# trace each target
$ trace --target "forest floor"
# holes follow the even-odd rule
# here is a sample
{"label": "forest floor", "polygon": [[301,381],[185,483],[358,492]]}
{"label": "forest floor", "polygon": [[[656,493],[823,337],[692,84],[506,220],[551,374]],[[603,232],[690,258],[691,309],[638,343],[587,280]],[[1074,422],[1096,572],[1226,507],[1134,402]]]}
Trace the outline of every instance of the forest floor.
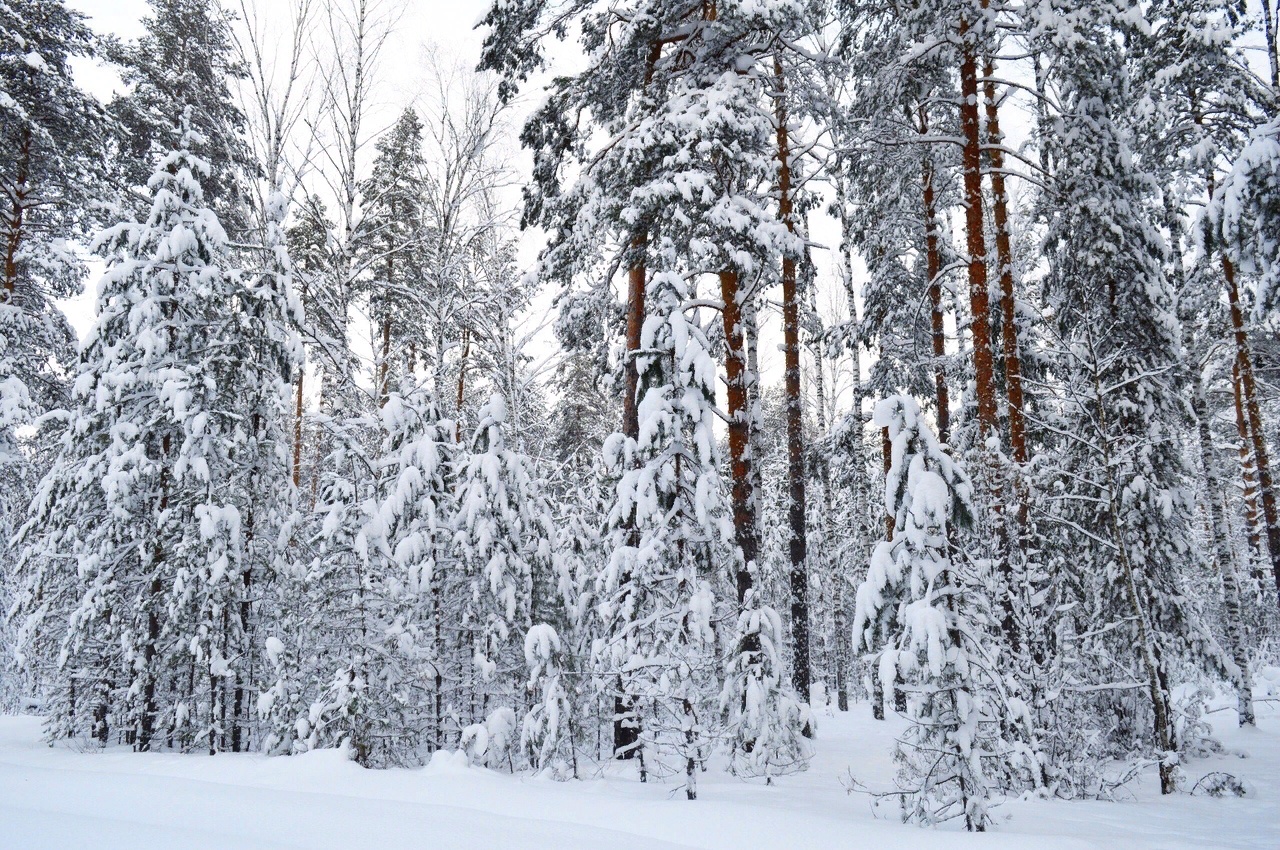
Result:
{"label": "forest floor", "polygon": [[874,722],[865,703],[844,714],[820,714],[817,754],[808,773],[781,778],[771,788],[712,769],[699,777],[699,800],[687,802],[676,778],[641,785],[627,767],[614,776],[567,783],[466,767],[447,755],[422,770],[364,771],[335,750],[289,758],[237,755],[136,754],[120,748],[90,754],[40,744],[40,720],[33,717],[0,717],[0,849],[9,850],[156,848],[262,850],[278,848],[529,850],[719,848],[743,850],[758,848],[875,848],[879,850],[989,848],[1171,850],[1273,850],[1280,847],[1280,702],[1261,703],[1258,729],[1239,730],[1229,709],[1209,714],[1226,753],[1186,764],[1189,785],[1214,770],[1229,771],[1252,786],[1246,798],[1215,798],[1182,794],[1161,798],[1153,768],[1124,790],[1121,802],[1010,801],[995,809],[996,828],[985,835],[965,835],[954,825],[929,830],[898,823],[890,805],[877,817],[867,796],[845,792],[850,773],[872,788],[890,788],[894,768],[889,751],[902,720]]}

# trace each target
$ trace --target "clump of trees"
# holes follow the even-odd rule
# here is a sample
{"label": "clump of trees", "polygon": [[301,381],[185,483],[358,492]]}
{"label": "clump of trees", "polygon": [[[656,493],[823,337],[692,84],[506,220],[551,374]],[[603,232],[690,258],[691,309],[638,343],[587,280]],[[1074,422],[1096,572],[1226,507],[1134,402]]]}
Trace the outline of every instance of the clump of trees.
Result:
{"label": "clump of trees", "polygon": [[[430,96],[385,121],[377,72],[398,25],[394,7],[364,0],[300,0],[267,16],[245,1],[233,15],[211,0],[155,0],[137,42],[100,41],[60,0],[0,1],[0,118],[5,260],[0,306],[0,532],[4,705],[38,705],[50,738],[204,752],[345,747],[365,766],[416,765],[446,747],[491,767],[575,778],[615,758],[644,778],[676,776],[690,800],[708,763],[767,780],[806,767],[820,709],[904,713],[895,798],[907,820],[987,828],[993,802],[1012,793],[1105,796],[1107,761],[1155,765],[1166,794],[1199,744],[1198,708],[1175,699],[1179,683],[1212,682],[1235,691],[1241,724],[1253,724],[1250,667],[1275,654],[1280,525],[1267,439],[1277,258],[1277,67],[1273,8],[1262,4],[1267,67],[1255,69],[1241,47],[1258,29],[1241,2],[1058,0],[1011,6],[981,2],[501,2],[488,11],[477,72],[434,66]],[[84,284],[79,244],[105,261],[92,330],[79,345],[57,302]],[[501,143],[513,99],[535,79],[546,95],[518,135],[533,169],[517,176]],[[123,91],[106,105],[77,89],[68,60],[97,55],[121,68]],[[578,39],[586,67],[547,78],[549,42]],[[546,237],[532,270],[517,264],[517,218]],[[1016,108],[1035,118],[1013,141],[1000,123]]]}

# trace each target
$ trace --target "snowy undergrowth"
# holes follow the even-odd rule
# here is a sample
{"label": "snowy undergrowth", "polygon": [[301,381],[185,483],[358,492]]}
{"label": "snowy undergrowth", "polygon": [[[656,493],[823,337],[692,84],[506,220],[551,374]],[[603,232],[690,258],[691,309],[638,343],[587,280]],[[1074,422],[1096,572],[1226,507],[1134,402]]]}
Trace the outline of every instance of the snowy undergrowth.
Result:
{"label": "snowy undergrowth", "polygon": [[1280,702],[1263,702],[1257,730],[1238,730],[1229,709],[1207,715],[1227,752],[1186,765],[1190,781],[1219,770],[1247,781],[1252,793],[1244,799],[1176,795],[1162,800],[1153,768],[1131,785],[1127,802],[1012,801],[994,809],[994,832],[982,835],[901,825],[890,810],[875,816],[866,797],[846,795],[843,783],[851,773],[866,783],[888,787],[893,779],[892,738],[903,731],[902,720],[872,721],[867,704],[857,704],[849,714],[819,714],[817,753],[807,773],[775,779],[775,786],[735,779],[714,768],[700,777],[700,800],[689,803],[678,790],[679,782],[640,784],[626,765],[601,778],[564,783],[467,767],[465,757],[444,753],[423,769],[366,770],[349,761],[341,750],[324,750],[288,758],[222,754],[214,758],[168,754],[135,754],[122,748],[91,754],[42,745],[37,717],[0,717],[0,845],[7,850],[90,847],[98,849],[156,847],[263,849],[267,848],[518,848],[524,850],[704,848],[708,849],[868,847],[911,850],[972,847],[1059,850],[1082,848],[1259,850],[1274,847],[1280,816]]}

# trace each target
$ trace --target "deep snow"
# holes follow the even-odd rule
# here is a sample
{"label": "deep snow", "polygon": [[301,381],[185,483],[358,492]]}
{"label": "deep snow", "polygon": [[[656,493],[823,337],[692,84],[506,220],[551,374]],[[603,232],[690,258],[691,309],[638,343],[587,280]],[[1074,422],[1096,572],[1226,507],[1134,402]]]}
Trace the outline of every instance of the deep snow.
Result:
{"label": "deep snow", "polygon": [[1213,770],[1226,770],[1249,781],[1254,793],[1242,800],[1179,795],[1161,800],[1153,770],[1130,788],[1132,799],[1125,802],[1012,801],[996,808],[997,829],[985,835],[967,835],[950,829],[928,830],[873,816],[867,797],[846,794],[842,781],[850,770],[867,785],[887,787],[892,776],[891,737],[901,721],[872,722],[866,703],[843,715],[820,716],[818,753],[808,773],[782,779],[773,787],[735,779],[713,769],[699,778],[699,801],[685,801],[675,782],[639,784],[626,769],[614,777],[564,783],[468,768],[445,756],[422,770],[367,771],[329,750],[292,758],[234,755],[135,754],[122,748],[87,754],[40,744],[40,720],[32,717],[0,717],[0,850],[215,848],[316,848],[566,850],[589,847],[622,850],[793,848],[989,848],[1171,850],[1258,850],[1280,848],[1280,704],[1261,703],[1258,729],[1238,730],[1230,710],[1211,714],[1228,755],[1193,761],[1185,770],[1192,781]]}

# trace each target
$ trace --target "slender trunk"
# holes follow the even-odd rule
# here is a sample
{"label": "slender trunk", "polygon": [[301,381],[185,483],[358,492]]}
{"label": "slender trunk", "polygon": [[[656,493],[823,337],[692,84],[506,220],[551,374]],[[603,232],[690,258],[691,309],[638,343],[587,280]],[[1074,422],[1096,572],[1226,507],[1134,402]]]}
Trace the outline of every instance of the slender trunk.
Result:
{"label": "slender trunk", "polygon": [[300,367],[295,385],[292,460],[292,481],[295,488],[300,486],[303,439],[303,400],[305,369]]}
{"label": "slender trunk", "polygon": [[[889,429],[885,426],[881,431],[883,472],[886,479],[892,467],[892,444]],[[895,528],[895,515],[887,511],[884,516],[885,532],[885,540],[891,542]]]}
{"label": "slender trunk", "polygon": [[748,406],[748,385],[752,378],[746,367],[743,333],[741,291],[737,272],[723,269],[719,275],[723,305],[722,314],[726,344],[725,359],[727,405],[729,414],[728,439],[732,485],[731,497],[736,541],[741,552],[736,578],[738,605],[743,606],[752,587],[752,569],[758,556],[758,536],[755,519],[752,461],[750,446],[750,416]]}
{"label": "slender trunk", "polygon": [[[931,332],[939,442],[946,443],[949,438],[949,393],[945,368],[945,333],[942,303],[941,258],[939,244],[939,228],[934,181],[935,175],[932,156],[926,152],[922,170],[926,239],[926,264],[928,279],[928,291],[931,309]],[[920,111],[921,133],[928,133],[927,114],[922,107]]]}
{"label": "slender trunk", "polygon": [[[747,371],[753,378],[747,385],[747,397],[749,422],[748,437],[751,457],[755,459],[761,457],[760,439],[763,428],[762,422],[759,377],[758,343],[759,339],[758,310],[756,299],[748,295],[743,298],[742,319],[744,326],[744,343],[746,347]],[[763,480],[761,464],[752,462],[751,467],[752,491],[757,497],[752,506],[758,534],[759,524],[759,496],[763,491]]]}
{"label": "slender trunk", "polygon": [[[159,608],[163,592],[163,584],[160,572],[167,556],[161,540],[157,539],[153,549],[152,576],[148,589],[147,603],[147,637],[143,652],[143,666],[142,707],[137,738],[137,752],[149,752],[155,731],[155,721],[158,711],[156,692],[156,669],[157,645],[160,634]],[[161,454],[164,464],[161,468],[159,479],[160,498],[158,504],[157,515],[163,515],[169,505],[169,470],[168,463],[171,447],[171,438],[166,433],[161,442]]]}
{"label": "slender trunk", "polygon": [[[795,259],[784,254],[782,265],[784,353],[789,485],[789,546],[793,667],[792,671],[793,685],[800,698],[807,701],[810,687],[808,580],[806,565],[805,455],[800,377],[799,310]],[[792,206],[791,169],[785,96],[785,79],[781,57],[775,54],[774,65],[776,85],[777,155],[779,170],[779,217],[790,233],[795,234]]]}
{"label": "slender trunk", "polygon": [[[861,378],[861,344],[858,330],[859,318],[852,274],[852,227],[848,212],[847,186],[841,164],[837,176],[837,194],[840,207],[841,238],[840,249],[843,283],[848,304],[849,318],[853,328],[851,347],[853,441],[850,474],[861,478],[866,476],[864,445],[865,418],[863,412],[863,388]],[[847,677],[849,663],[854,654],[848,620],[850,601],[848,591],[850,584],[842,574],[839,581],[836,627],[838,644],[837,653],[837,708],[841,711],[849,711],[849,691]],[[862,498],[866,488],[855,486],[854,516],[859,532],[866,511]]]}
{"label": "slender trunk", "polygon": [[1170,757],[1175,749],[1166,687],[1152,628],[1138,592],[1137,583],[1120,520],[1120,508],[1117,482],[1114,480],[1110,436],[1100,377],[1095,369],[1092,377],[1096,401],[1096,411],[1107,486],[1107,503],[1112,536],[1124,583],[1124,588],[1137,629],[1138,650],[1147,674],[1149,696],[1152,702],[1155,740],[1161,752],[1159,771],[1162,794],[1171,794],[1176,790],[1175,767]]}
{"label": "slender trunk", "polygon": [[972,37],[972,27],[967,17],[962,17],[959,28],[962,50],[961,54],[959,115],[963,141],[962,162],[968,261],[968,280],[974,372],[976,386],[979,447],[996,431],[997,417],[992,345],[986,244],[982,198],[982,149],[979,121],[976,47]]}
{"label": "slender trunk", "polygon": [[[298,365],[298,372],[294,392],[294,409],[292,463],[292,481],[296,490],[300,486],[303,442],[304,387],[306,366],[305,357]],[[308,280],[304,277],[299,296],[304,313],[306,309],[309,287]]]}
{"label": "slender trunk", "polygon": [[821,515],[821,528],[819,533],[823,583],[818,590],[818,596],[828,602],[821,607],[831,612],[830,623],[823,619],[824,655],[821,668],[829,685],[826,697],[829,703],[831,690],[838,690],[843,679],[842,634],[846,627],[843,621],[839,579],[833,551],[831,456],[832,442],[828,424],[825,372],[826,359],[823,328],[818,312],[814,268],[808,251],[806,251],[806,298],[813,329],[811,345],[814,362],[814,381],[817,427],[822,450],[815,458],[814,469],[822,488]]}
{"label": "slender trunk", "polygon": [[462,350],[459,365],[459,369],[456,387],[456,402],[455,413],[457,420],[455,427],[455,442],[462,442],[462,420],[465,397],[465,377],[470,347],[470,329],[464,326],[461,333],[461,342]]}
{"label": "slender trunk", "polygon": [[685,698],[683,705],[685,716],[685,745],[688,750],[686,754],[686,796],[689,801],[697,800],[696,763],[695,753],[696,731],[697,719],[691,702]]}
{"label": "slender trunk", "polygon": [[13,185],[12,204],[7,230],[4,266],[4,282],[3,289],[0,293],[0,305],[11,304],[14,299],[18,271],[17,266],[17,258],[22,238],[26,205],[31,190],[28,185],[32,135],[30,129],[24,125],[21,134],[21,139],[17,153],[17,171]]}
{"label": "slender trunk", "polygon": [[1227,256],[1222,254],[1222,266],[1228,294],[1230,312],[1240,377],[1240,385],[1251,438],[1267,546],[1276,587],[1280,592],[1280,520],[1277,516],[1277,507],[1259,403],[1253,366],[1233,264]]}
{"label": "slender trunk", "polygon": [[639,431],[637,394],[639,385],[639,378],[636,354],[640,348],[641,336],[645,314],[646,288],[646,265],[644,261],[644,252],[647,240],[642,234],[633,238],[633,249],[637,255],[628,272],[628,290],[626,319],[625,392],[623,403],[622,434],[636,440]]}
{"label": "slender trunk", "polygon": [[1232,365],[1232,377],[1234,408],[1239,442],[1238,447],[1243,483],[1243,501],[1245,512],[1246,535],[1250,553],[1251,573],[1257,579],[1261,578],[1262,544],[1261,544],[1256,472],[1253,462],[1252,441],[1245,412],[1238,359]]}
{"label": "slender trunk", "polygon": [[1280,55],[1277,51],[1275,9],[1273,5],[1273,0],[1261,0],[1261,6],[1266,44],[1265,48],[1267,53],[1270,71],[1270,77],[1273,97],[1280,97]]}
{"label": "slender trunk", "polygon": [[[877,670],[873,668],[872,675],[872,706],[874,719],[884,720],[884,699],[883,682]],[[888,427],[883,427],[881,431],[881,441],[883,472],[886,480],[892,466],[892,443]],[[887,511],[884,516],[885,534],[885,541],[892,541],[896,520],[893,514]]]}
{"label": "slender trunk", "polygon": [[1242,726],[1255,726],[1255,718],[1243,618],[1243,608],[1237,575],[1231,552],[1224,511],[1218,498],[1223,488],[1214,457],[1208,405],[1202,380],[1197,384],[1193,404],[1197,422],[1200,454],[1204,475],[1214,557],[1223,582],[1224,624],[1228,648],[1236,668],[1234,679],[1237,693],[1238,722]]}
{"label": "slender trunk", "polygon": [[381,347],[379,367],[379,395],[380,405],[384,407],[389,395],[389,359],[391,344],[391,322],[389,317],[385,317],[381,324]]}
{"label": "slender trunk", "polygon": [[390,391],[389,382],[390,376],[389,361],[391,346],[391,319],[389,314],[384,316],[381,322],[381,343],[378,367],[378,389],[379,407],[385,406]]}
{"label": "slender trunk", "polygon": [[[984,63],[984,90],[995,237],[999,273],[1001,325],[1011,450],[1014,462],[1020,466],[1028,462],[1021,367],[1018,343],[1011,237],[1004,170],[1003,136],[999,124],[993,64],[989,58]],[[1019,492],[1022,502],[1019,507],[1020,517],[1025,517],[1025,494]]]}

